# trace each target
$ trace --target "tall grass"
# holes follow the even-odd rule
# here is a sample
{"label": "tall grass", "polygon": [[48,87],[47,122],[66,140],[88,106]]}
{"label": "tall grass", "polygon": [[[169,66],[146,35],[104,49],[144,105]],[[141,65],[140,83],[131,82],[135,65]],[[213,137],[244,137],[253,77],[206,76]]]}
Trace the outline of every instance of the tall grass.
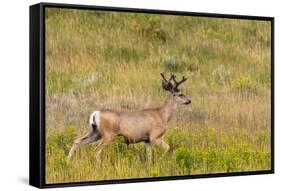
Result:
{"label": "tall grass", "polygon": [[[270,32],[270,23],[265,21],[243,20],[147,14],[101,12],[83,10],[47,8],[46,15],[46,162],[46,183],[54,183],[165,176],[265,170],[271,167],[270,138],[271,115],[270,100]],[[164,138],[174,150],[162,160],[158,159],[164,151],[153,145],[153,163],[148,162],[143,144],[126,145],[120,137],[103,151],[101,166],[96,163],[93,150],[94,145],[84,146],[75,153],[73,161],[67,162],[66,157],[74,139],[88,132],[88,116],[93,110],[108,109],[126,111],[153,107],[162,105],[168,94],[161,89],[161,80],[159,75],[160,71],[173,72],[179,75],[186,75],[190,78],[182,90],[193,100],[190,106],[178,106],[177,112],[174,118],[169,124],[169,128]]]}

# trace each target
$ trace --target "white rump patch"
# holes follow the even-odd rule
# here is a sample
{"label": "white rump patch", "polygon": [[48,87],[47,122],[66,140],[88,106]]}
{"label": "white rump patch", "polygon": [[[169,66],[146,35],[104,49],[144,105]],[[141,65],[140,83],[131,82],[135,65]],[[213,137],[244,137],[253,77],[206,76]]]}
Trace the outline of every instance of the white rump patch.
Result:
{"label": "white rump patch", "polygon": [[100,127],[100,111],[95,111],[91,114],[89,122],[91,128],[92,124],[95,124],[97,127],[98,130]]}

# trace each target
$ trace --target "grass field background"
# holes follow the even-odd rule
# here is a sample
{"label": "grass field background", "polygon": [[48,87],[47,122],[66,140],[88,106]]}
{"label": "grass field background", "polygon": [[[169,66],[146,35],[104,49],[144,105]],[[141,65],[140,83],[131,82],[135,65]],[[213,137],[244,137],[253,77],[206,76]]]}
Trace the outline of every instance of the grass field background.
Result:
{"label": "grass field background", "polygon": [[[270,97],[271,75],[270,71],[271,43],[270,21],[241,20],[199,17],[125,13],[112,13],[83,10],[47,8],[46,13],[46,183],[55,183],[135,178],[198,174],[267,170],[271,167],[270,137],[271,117]],[[66,158],[73,141],[87,132],[89,115],[95,110],[108,109],[127,111],[162,106],[168,94],[162,90],[160,72],[175,72],[180,78],[182,74],[189,77],[188,83],[182,86],[182,90],[192,99],[192,104],[187,106],[179,106],[164,138],[172,147],[173,151],[160,160],[163,149],[153,145],[153,162],[148,164],[144,144],[126,145],[121,138],[116,139],[111,145],[105,148],[102,154],[102,164],[98,165],[95,160],[94,145],[84,146],[76,152],[72,161],[68,162]]]}

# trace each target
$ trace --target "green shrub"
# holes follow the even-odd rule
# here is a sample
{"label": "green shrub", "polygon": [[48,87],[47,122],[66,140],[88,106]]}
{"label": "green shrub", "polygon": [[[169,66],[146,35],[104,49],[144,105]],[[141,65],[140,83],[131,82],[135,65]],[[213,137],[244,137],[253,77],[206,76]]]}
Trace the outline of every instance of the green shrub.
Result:
{"label": "green shrub", "polygon": [[176,161],[179,167],[187,169],[187,173],[188,171],[189,175],[193,167],[194,160],[194,156],[191,152],[184,148],[181,148],[177,150],[175,154],[176,158]]}
{"label": "green shrub", "polygon": [[242,93],[256,92],[257,90],[256,84],[253,79],[252,79],[250,75],[243,75],[241,76],[240,77],[240,78],[235,80],[234,83],[236,89]]}
{"label": "green shrub", "polygon": [[170,37],[169,33],[162,28],[161,25],[161,18],[159,16],[155,16],[150,18],[147,25],[142,28],[142,34],[151,39],[160,41],[165,43]]}
{"label": "green shrub", "polygon": [[65,153],[61,152],[60,153],[55,155],[54,158],[54,168],[58,170],[66,170],[67,166],[68,168],[68,163],[67,159],[65,155]]}
{"label": "green shrub", "polygon": [[180,130],[173,130],[169,132],[168,131],[166,135],[165,134],[165,139],[166,139],[168,144],[170,145],[172,149],[176,149],[182,146],[183,145],[185,145],[186,141],[187,134],[185,134]]}
{"label": "green shrub", "polygon": [[232,147],[228,148],[224,155],[224,164],[226,168],[226,172],[232,172],[239,169],[239,164],[241,161],[241,156],[239,152],[239,148],[238,148],[235,146],[230,146]]}
{"label": "green shrub", "polygon": [[64,132],[54,132],[51,137],[48,138],[46,144],[46,152],[50,154],[53,152],[58,152],[56,151],[61,150],[63,151],[65,155],[67,155],[71,146],[73,142],[76,137],[76,132],[74,128],[72,127],[68,127],[70,128],[66,128]]}

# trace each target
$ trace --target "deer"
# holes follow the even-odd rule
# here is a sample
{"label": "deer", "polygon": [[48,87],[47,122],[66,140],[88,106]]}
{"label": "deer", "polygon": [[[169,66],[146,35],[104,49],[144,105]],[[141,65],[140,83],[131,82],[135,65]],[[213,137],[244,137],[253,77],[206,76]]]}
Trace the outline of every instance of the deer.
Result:
{"label": "deer", "polygon": [[170,92],[166,100],[162,106],[156,108],[152,108],[135,111],[122,111],[122,112],[107,110],[94,111],[90,116],[89,123],[89,130],[87,134],[82,137],[75,140],[68,154],[68,160],[71,160],[75,150],[82,145],[93,143],[99,141],[94,151],[96,151],[95,156],[97,162],[100,163],[101,161],[100,155],[105,146],[110,144],[116,137],[120,136],[124,137],[125,143],[132,144],[143,142],[145,143],[145,147],[148,153],[151,153],[151,144],[157,145],[165,150],[163,156],[170,151],[170,145],[163,140],[163,136],[167,130],[169,121],[171,120],[178,104],[182,104],[187,105],[191,103],[191,99],[179,90],[179,86],[185,82],[187,78],[183,76],[181,80],[177,82],[175,73],[171,73],[168,80],[163,72],[160,73],[162,80],[162,86],[165,91]]}

